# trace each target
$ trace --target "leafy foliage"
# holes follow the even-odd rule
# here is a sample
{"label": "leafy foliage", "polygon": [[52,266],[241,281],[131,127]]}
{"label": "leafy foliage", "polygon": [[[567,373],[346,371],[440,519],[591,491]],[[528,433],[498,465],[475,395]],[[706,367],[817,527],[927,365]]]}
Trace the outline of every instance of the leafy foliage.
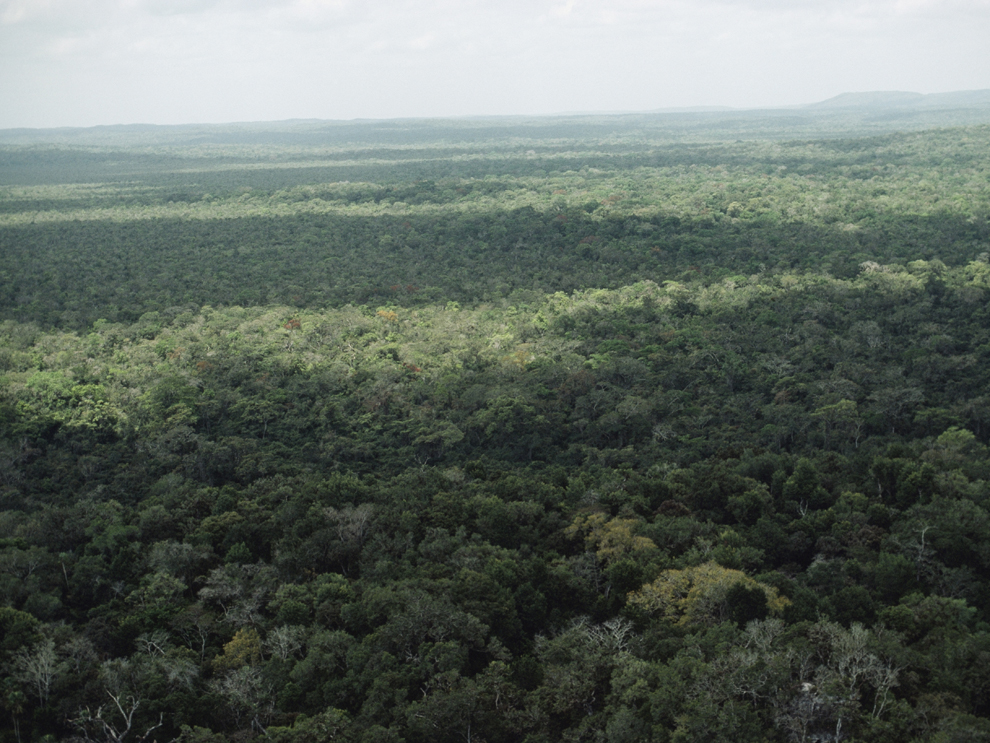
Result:
{"label": "leafy foliage", "polygon": [[161,740],[625,741],[978,740],[990,730],[990,517],[988,513],[990,216],[986,126],[799,140],[783,137],[778,124],[746,120],[766,137],[735,143],[737,130],[657,130],[642,120],[611,138],[594,122],[402,130],[389,145],[378,125],[313,134],[327,142],[72,148],[5,147],[0,155],[0,677],[4,740],[157,738]]}

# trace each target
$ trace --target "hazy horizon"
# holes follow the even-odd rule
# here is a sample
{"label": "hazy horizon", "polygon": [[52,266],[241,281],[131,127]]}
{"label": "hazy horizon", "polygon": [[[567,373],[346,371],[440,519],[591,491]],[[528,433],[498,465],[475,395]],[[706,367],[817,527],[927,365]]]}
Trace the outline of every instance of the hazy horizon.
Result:
{"label": "hazy horizon", "polygon": [[0,128],[51,128],[130,124],[207,124],[311,119],[336,121],[639,112],[684,108],[725,107],[736,109],[782,108],[822,101],[849,91],[905,91],[925,94],[990,88],[986,39],[990,34],[990,0],[882,0],[875,2],[828,0],[800,7],[780,0],[609,0],[509,0],[496,4],[487,0],[387,0],[371,5],[342,0],[61,0],[0,0]]}
{"label": "hazy horizon", "polygon": [[[542,113],[522,114],[512,113],[452,115],[448,116],[411,116],[339,118],[295,117],[276,119],[213,121],[180,121],[162,124],[151,121],[127,121],[82,125],[64,125],[48,127],[0,127],[0,130],[33,129],[43,130],[74,129],[91,129],[115,127],[155,127],[242,126],[272,124],[314,123],[353,124],[395,121],[445,120],[460,121],[519,118],[524,119],[566,117],[580,117],[691,113],[734,113],[806,109],[820,103],[850,94],[901,93],[918,93],[918,91],[844,91],[823,101],[809,101],[750,107],[742,106],[701,105],[641,110],[605,110],[553,111]],[[936,91],[928,95],[944,93],[990,92],[990,88],[977,91]]]}

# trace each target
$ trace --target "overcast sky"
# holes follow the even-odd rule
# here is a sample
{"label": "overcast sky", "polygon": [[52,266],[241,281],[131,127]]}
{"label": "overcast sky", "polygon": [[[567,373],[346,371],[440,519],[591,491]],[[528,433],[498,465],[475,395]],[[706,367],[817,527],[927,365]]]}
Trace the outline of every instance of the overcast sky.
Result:
{"label": "overcast sky", "polygon": [[364,0],[0,0],[0,128],[74,126],[141,122],[158,124],[276,120],[295,118],[345,119],[640,110],[708,105],[755,107],[815,102],[847,91],[904,90],[925,93],[990,88],[990,0]]}

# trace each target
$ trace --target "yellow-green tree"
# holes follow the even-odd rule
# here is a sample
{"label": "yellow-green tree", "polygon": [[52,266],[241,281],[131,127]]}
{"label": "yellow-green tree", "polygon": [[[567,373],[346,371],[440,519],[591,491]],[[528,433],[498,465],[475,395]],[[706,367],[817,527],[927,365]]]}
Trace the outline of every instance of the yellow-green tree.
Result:
{"label": "yellow-green tree", "polygon": [[790,602],[786,597],[780,596],[775,588],[754,580],[741,571],[725,568],[712,561],[701,565],[680,570],[666,570],[656,580],[629,594],[628,605],[636,607],[651,615],[659,616],[679,625],[713,625],[731,618],[730,594],[737,585],[751,591],[758,590],[765,596],[768,613],[778,616]]}
{"label": "yellow-green tree", "polygon": [[634,531],[640,522],[634,519],[613,518],[608,521],[606,514],[595,513],[587,515],[578,515],[565,531],[566,536],[572,537],[583,536],[587,548],[595,553],[598,558],[607,566],[625,557],[647,554],[658,549],[650,538],[634,535]]}
{"label": "yellow-green tree", "polygon": [[233,670],[258,663],[261,658],[261,639],[259,633],[254,628],[242,628],[237,631],[231,641],[224,645],[224,652],[213,660],[213,667],[218,672]]}

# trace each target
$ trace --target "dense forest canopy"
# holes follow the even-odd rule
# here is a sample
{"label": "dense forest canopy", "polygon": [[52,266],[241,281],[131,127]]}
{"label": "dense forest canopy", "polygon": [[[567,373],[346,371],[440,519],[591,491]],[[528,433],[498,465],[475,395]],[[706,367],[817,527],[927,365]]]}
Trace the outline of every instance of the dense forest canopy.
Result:
{"label": "dense forest canopy", "polygon": [[0,275],[0,740],[367,741],[990,741],[990,124],[974,112],[856,112],[600,117],[491,121],[255,125],[0,133]]}

